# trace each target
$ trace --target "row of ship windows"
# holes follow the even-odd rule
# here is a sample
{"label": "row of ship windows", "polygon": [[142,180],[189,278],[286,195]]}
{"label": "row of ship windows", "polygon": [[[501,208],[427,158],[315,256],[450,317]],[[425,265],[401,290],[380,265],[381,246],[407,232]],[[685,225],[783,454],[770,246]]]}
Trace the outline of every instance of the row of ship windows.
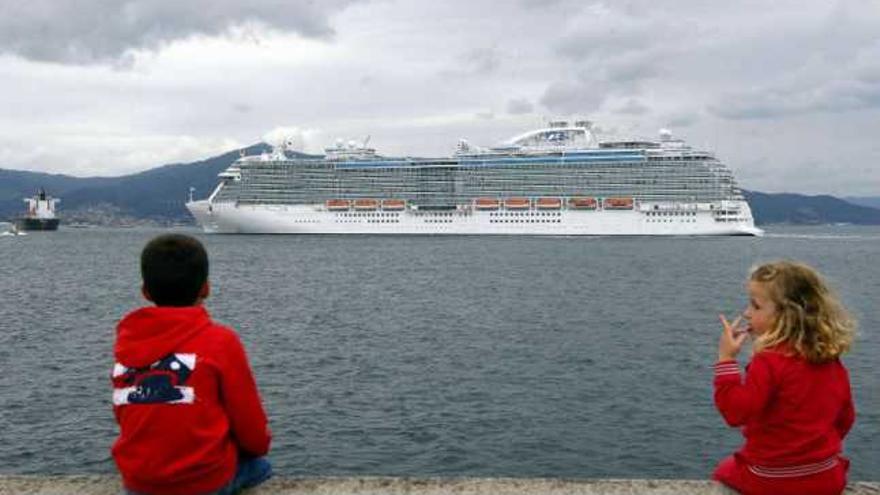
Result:
{"label": "row of ship windows", "polygon": [[511,216],[516,217],[524,217],[522,216],[531,217],[557,217],[561,216],[561,212],[530,212],[490,212],[490,217],[507,217]]}
{"label": "row of ship windows", "polygon": [[721,184],[728,185],[734,182],[732,178],[724,177],[691,177],[687,176],[645,177],[507,177],[489,178],[463,182],[444,179],[428,181],[427,180],[413,181],[396,180],[387,178],[351,178],[343,180],[321,180],[299,179],[292,183],[285,180],[257,177],[242,181],[243,186],[252,188],[282,186],[303,188],[312,190],[323,187],[340,188],[352,187],[361,188],[367,185],[386,187],[417,188],[433,187],[445,189],[480,189],[497,185],[528,185],[532,187],[578,187],[607,184],[618,184],[628,187],[636,185],[647,186],[708,186]]}
{"label": "row of ship windows", "polygon": [[[561,218],[490,218],[489,223],[561,223]],[[396,218],[382,219],[374,219],[370,218],[364,219],[341,219],[337,218],[336,223],[374,223],[400,223],[400,220]],[[453,223],[453,218],[428,218],[423,220],[426,223]],[[648,219],[647,223],[672,223],[676,220],[670,219]],[[320,223],[316,220],[298,219],[295,223]],[[679,219],[678,223],[696,223],[696,219]],[[723,222],[730,222],[737,221],[740,219],[716,219],[716,221]]]}
{"label": "row of ship windows", "polygon": [[[215,203],[232,203],[244,205],[270,205],[287,206],[305,204],[323,204],[326,198],[314,196],[304,197],[274,194],[257,197],[253,195],[245,197],[228,194],[215,197]],[[700,202],[717,202],[725,200],[742,200],[736,196],[699,195],[651,194],[649,195],[639,195],[637,200],[643,202],[665,202],[670,201],[682,203],[687,202],[695,203]],[[417,202],[428,204],[449,204],[468,203],[472,202],[473,198],[460,197],[445,195],[423,195]],[[599,194],[595,195],[584,194],[578,196],[603,197],[615,197],[609,193],[604,195]],[[367,212],[350,211],[345,214],[351,216],[369,214]],[[495,194],[494,197],[505,197],[514,195]],[[651,211],[657,216],[663,216],[660,211]],[[340,216],[343,211],[333,213]],[[429,213],[423,210],[419,212],[423,214]],[[535,195],[539,196],[553,196],[551,195]],[[712,215],[719,215],[717,212]],[[499,212],[503,210],[495,210]]]}
{"label": "row of ship windows", "polygon": [[669,211],[652,211],[647,213],[648,216],[696,216],[696,212],[691,212]]}
{"label": "row of ship windows", "polygon": [[366,213],[360,212],[356,212],[352,213],[337,213],[337,216],[343,217],[364,218],[389,218],[387,217],[395,218],[399,217],[400,213],[374,212],[370,212]]}
{"label": "row of ship windows", "polygon": [[462,215],[462,213],[457,211],[451,211],[429,212],[421,211],[417,213],[422,216],[437,217],[451,217],[454,215]]}
{"label": "row of ship windows", "polygon": [[[652,191],[648,195],[642,191],[626,191],[621,189],[614,192],[607,190],[594,192],[590,191],[578,191],[570,196],[611,197],[623,195],[634,196],[640,201],[646,202],[671,200],[680,202],[695,201],[706,201],[741,200],[742,197],[731,194],[691,194],[696,191],[674,191]],[[261,194],[236,194],[236,191],[228,191],[227,193],[218,195],[215,201],[237,201],[244,204],[300,204],[323,203],[326,198],[326,192],[323,196],[316,194],[293,194],[274,191],[267,191]],[[406,196],[416,203],[468,203],[472,201],[473,197],[462,195],[435,193],[399,194],[390,191],[386,196]],[[484,196],[488,197],[533,196],[567,196],[570,194],[513,194],[497,191],[487,191]],[[371,197],[362,193],[357,194],[341,192],[338,196],[356,198]],[[632,192],[638,194],[626,194]]]}
{"label": "row of ship windows", "polygon": [[481,181],[477,183],[450,181],[420,181],[416,182],[371,180],[367,179],[339,181],[298,181],[294,183],[282,181],[251,181],[235,184],[230,187],[238,187],[245,191],[270,191],[309,192],[320,191],[330,193],[339,193],[347,190],[362,191],[366,188],[402,190],[401,191],[462,193],[468,191],[482,191],[488,189],[511,190],[525,188],[540,190],[616,189],[627,189],[637,187],[648,189],[683,189],[694,190],[699,189],[728,188],[736,185],[733,180],[692,178],[638,179],[625,180],[620,178],[607,180],[592,178],[572,178],[560,177],[555,180],[539,179],[502,179]]}
{"label": "row of ship windows", "polygon": [[396,218],[362,218],[358,219],[354,218],[345,218],[343,219],[337,218],[336,223],[387,223],[400,223],[400,220]]}
{"label": "row of ship windows", "polygon": [[660,181],[650,180],[601,180],[585,178],[559,178],[559,180],[519,180],[501,179],[483,182],[476,184],[447,181],[421,181],[417,182],[361,180],[343,181],[301,181],[294,183],[279,181],[255,181],[234,184],[226,187],[238,188],[243,191],[278,192],[322,192],[337,195],[346,191],[361,192],[368,189],[421,192],[452,193],[464,194],[468,191],[476,191],[479,196],[487,190],[515,190],[519,189],[540,190],[569,190],[576,191],[581,189],[596,190],[624,190],[636,187],[652,190],[700,190],[727,189],[736,185],[733,180],[709,180],[682,178],[676,180],[668,179]]}
{"label": "row of ship windows", "polygon": [[[489,223],[561,223],[561,218],[490,218]],[[399,219],[394,218],[390,219],[336,219],[336,223],[361,223],[365,221],[367,223],[400,223]],[[453,218],[428,218],[423,220],[426,223],[453,223]],[[676,220],[670,219],[648,219],[647,223],[672,223]],[[678,223],[696,223],[697,219],[679,219]],[[318,220],[306,220],[297,220],[296,223],[318,223]],[[716,221],[723,222],[732,222],[739,221],[739,219],[716,219]]]}
{"label": "row of ship windows", "polygon": [[556,173],[504,174],[477,176],[438,176],[413,178],[391,175],[351,175],[342,177],[299,174],[282,174],[254,173],[243,176],[240,180],[245,183],[276,182],[287,182],[291,180],[306,182],[331,183],[358,182],[362,181],[396,183],[402,182],[409,183],[448,183],[457,182],[467,184],[487,182],[524,180],[531,182],[565,180],[590,180],[599,181],[616,180],[628,182],[636,181],[701,180],[714,180],[723,181],[732,179],[732,175],[706,172],[702,173],[695,173],[691,171],[682,171],[662,173],[655,171],[635,171],[626,175],[607,172],[603,173],[594,172],[573,174],[567,173]]}
{"label": "row of ship windows", "polygon": [[531,191],[537,193],[564,193],[571,190],[571,195],[582,195],[588,193],[599,196],[602,191],[623,191],[642,190],[656,192],[668,191],[673,192],[687,191],[690,193],[724,191],[732,190],[728,185],[712,184],[706,187],[695,187],[694,183],[667,183],[651,186],[615,183],[601,183],[573,182],[553,184],[539,183],[518,183],[485,185],[480,187],[453,188],[449,187],[433,187],[429,184],[376,184],[314,185],[307,187],[286,187],[282,184],[251,184],[236,188],[241,195],[271,193],[291,195],[329,195],[337,197],[349,195],[367,197],[371,194],[394,193],[403,193],[416,196],[423,194],[439,194],[465,196],[484,196],[496,191],[504,192],[519,191]]}
{"label": "row of ship windows", "polygon": [[561,218],[490,218],[489,222],[492,223],[561,223]]}
{"label": "row of ship windows", "polygon": [[724,188],[660,187],[628,187],[607,185],[603,187],[580,186],[574,184],[560,187],[519,186],[504,188],[497,187],[469,190],[430,190],[401,187],[321,188],[309,190],[281,189],[275,187],[267,187],[244,188],[237,191],[231,190],[222,196],[236,195],[243,200],[251,198],[264,198],[273,196],[293,198],[318,198],[325,196],[344,198],[387,196],[399,196],[412,199],[424,197],[455,197],[464,199],[494,195],[509,196],[517,195],[522,196],[609,196],[625,194],[643,197],[668,195],[673,196],[690,195],[728,197],[739,197],[738,191]]}
{"label": "row of ship windows", "polygon": [[249,165],[242,169],[243,175],[254,174],[321,175],[359,174],[408,176],[417,178],[423,177],[457,175],[478,176],[510,173],[512,174],[537,171],[549,173],[562,172],[597,172],[618,173],[622,171],[639,171],[648,170],[693,172],[705,170],[722,172],[730,170],[720,162],[707,161],[700,163],[684,163],[674,160],[651,160],[647,162],[592,163],[588,165],[572,164],[561,164],[557,162],[548,162],[489,167],[390,167],[337,169],[328,167],[313,167],[281,164],[275,165],[265,164],[257,166]]}
{"label": "row of ship windows", "polygon": [[691,160],[697,160],[706,161],[711,160],[714,158],[706,156],[697,155],[695,156],[669,157],[659,156],[653,156],[649,158],[649,161],[668,161]]}
{"label": "row of ship windows", "polygon": [[669,174],[661,176],[644,174],[626,176],[596,175],[545,175],[523,176],[506,176],[471,178],[464,179],[458,178],[438,178],[415,180],[408,180],[402,177],[347,177],[343,178],[323,177],[298,177],[292,178],[268,176],[251,176],[243,179],[241,183],[247,185],[280,183],[313,187],[317,185],[354,183],[358,184],[367,183],[392,185],[399,184],[419,185],[456,184],[460,187],[468,187],[483,186],[487,184],[519,182],[554,184],[564,184],[574,182],[614,183],[631,184],[657,184],[681,182],[692,183],[728,183],[733,180],[733,176],[678,174]]}

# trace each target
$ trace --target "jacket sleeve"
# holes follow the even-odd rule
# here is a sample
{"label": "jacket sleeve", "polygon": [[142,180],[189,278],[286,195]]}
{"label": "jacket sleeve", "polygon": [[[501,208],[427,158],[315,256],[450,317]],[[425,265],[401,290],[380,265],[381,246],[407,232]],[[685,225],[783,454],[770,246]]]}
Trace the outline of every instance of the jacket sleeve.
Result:
{"label": "jacket sleeve", "polygon": [[773,387],[771,370],[767,358],[758,352],[753,358],[747,369],[745,380],[742,379],[737,362],[733,360],[719,362],[715,364],[714,397],[716,407],[728,425],[736,427],[744,424],[763,410],[770,399]]}
{"label": "jacket sleeve", "polygon": [[852,396],[851,387],[849,381],[848,373],[845,368],[841,365],[843,380],[845,388],[845,399],[844,404],[835,422],[835,428],[837,431],[841,440],[844,439],[850,430],[855,420],[855,410]]}
{"label": "jacket sleeve", "polygon": [[268,453],[271,440],[271,432],[268,426],[268,422],[252,372],[243,346],[238,336],[234,332],[230,332],[231,336],[227,344],[225,368],[222,373],[221,386],[221,391],[224,408],[230,421],[231,430],[240,450],[244,453],[253,456],[262,456]]}

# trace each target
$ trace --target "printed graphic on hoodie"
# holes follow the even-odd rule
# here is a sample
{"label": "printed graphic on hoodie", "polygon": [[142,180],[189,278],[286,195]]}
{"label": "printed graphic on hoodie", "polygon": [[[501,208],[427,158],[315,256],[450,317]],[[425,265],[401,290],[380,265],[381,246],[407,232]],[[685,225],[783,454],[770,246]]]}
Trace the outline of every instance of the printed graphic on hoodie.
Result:
{"label": "printed graphic on hoodie", "polygon": [[114,386],[113,403],[118,406],[134,404],[192,404],[195,399],[195,393],[192,387],[185,386],[196,365],[196,354],[170,354],[149,366],[141,368],[129,368],[119,363],[114,364],[113,375]]}

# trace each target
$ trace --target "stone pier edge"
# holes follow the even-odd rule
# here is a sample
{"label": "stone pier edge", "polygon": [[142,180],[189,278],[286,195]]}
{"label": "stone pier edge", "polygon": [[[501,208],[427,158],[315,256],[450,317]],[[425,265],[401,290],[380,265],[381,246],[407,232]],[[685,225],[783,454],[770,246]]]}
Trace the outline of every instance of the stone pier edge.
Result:
{"label": "stone pier edge", "polygon": [[[277,477],[259,487],[243,492],[250,495],[505,495],[695,495],[729,495],[733,492],[707,480],[616,479],[488,478],[410,478],[388,477],[315,477],[311,478]],[[119,477],[102,475],[0,475],[0,495],[119,495],[121,491]],[[851,482],[845,493],[849,495],[880,495],[880,482]]]}

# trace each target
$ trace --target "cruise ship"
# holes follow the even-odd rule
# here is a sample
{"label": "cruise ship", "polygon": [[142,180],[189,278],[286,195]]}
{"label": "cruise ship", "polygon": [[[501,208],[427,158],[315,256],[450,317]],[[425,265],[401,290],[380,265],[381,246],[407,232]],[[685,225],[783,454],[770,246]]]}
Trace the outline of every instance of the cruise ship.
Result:
{"label": "cruise ship", "polygon": [[322,155],[291,154],[284,144],[260,155],[242,156],[219,175],[220,182],[207,199],[194,200],[191,188],[187,208],[206,232],[242,234],[352,234],[495,235],[632,236],[762,235],[730,169],[709,152],[693,149],[664,129],[657,140],[599,141],[589,121],[555,121],[542,128],[519,135],[499,146],[482,148],[461,139],[452,156],[439,158],[389,157],[379,155],[366,144],[337,142]]}

